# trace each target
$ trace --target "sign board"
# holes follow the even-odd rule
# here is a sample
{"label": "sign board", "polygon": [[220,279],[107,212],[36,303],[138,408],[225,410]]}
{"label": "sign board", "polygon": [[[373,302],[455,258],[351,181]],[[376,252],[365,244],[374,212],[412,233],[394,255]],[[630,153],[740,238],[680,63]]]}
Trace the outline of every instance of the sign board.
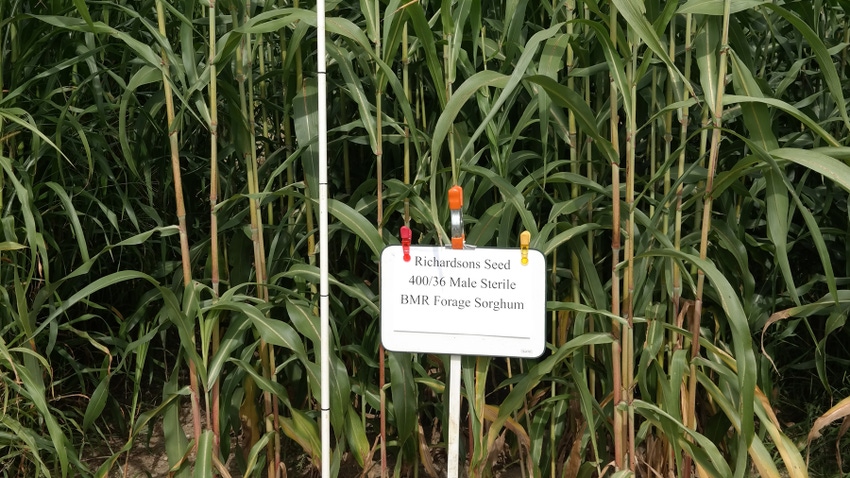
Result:
{"label": "sign board", "polygon": [[388,246],[381,254],[381,331],[384,348],[395,351],[534,358],[542,354],[545,347],[545,259],[541,251],[528,250],[528,264],[522,265],[521,249],[474,248],[458,250],[444,247],[410,246],[410,260],[405,262],[402,246]]}

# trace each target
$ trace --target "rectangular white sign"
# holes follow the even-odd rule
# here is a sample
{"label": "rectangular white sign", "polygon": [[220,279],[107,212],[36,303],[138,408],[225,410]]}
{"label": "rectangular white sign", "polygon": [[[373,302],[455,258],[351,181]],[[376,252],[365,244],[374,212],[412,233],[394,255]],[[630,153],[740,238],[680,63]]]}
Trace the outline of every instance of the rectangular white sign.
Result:
{"label": "rectangular white sign", "polygon": [[533,358],[542,354],[545,346],[545,258],[540,251],[528,250],[528,264],[522,264],[521,249],[480,248],[457,250],[444,247],[410,246],[410,259],[405,262],[402,246],[388,246],[381,254],[381,327],[382,341],[386,349],[396,351]]}

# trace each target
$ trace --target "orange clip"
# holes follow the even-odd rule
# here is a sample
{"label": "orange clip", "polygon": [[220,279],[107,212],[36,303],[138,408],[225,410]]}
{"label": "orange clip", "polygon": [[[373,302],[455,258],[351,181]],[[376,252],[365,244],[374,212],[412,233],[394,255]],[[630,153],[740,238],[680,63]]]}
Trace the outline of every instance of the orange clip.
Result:
{"label": "orange clip", "polygon": [[463,205],[463,192],[460,186],[456,185],[449,189],[448,194],[449,205],[451,220],[451,240],[453,249],[463,249],[465,238],[463,227],[462,207]]}
{"label": "orange clip", "polygon": [[409,262],[411,257],[410,254],[410,247],[411,243],[412,233],[410,228],[406,226],[402,226],[400,230],[401,243],[403,250],[403,258],[405,262]]}
{"label": "orange clip", "polygon": [[520,236],[521,263],[523,265],[528,265],[528,257],[530,241],[531,236],[530,232],[526,230],[521,233]]}

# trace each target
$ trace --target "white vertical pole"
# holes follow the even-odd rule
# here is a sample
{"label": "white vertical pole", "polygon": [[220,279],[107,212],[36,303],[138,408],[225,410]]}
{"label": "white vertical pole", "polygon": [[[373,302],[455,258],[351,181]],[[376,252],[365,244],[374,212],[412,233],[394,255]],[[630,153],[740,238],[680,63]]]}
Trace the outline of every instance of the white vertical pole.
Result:
{"label": "white vertical pole", "polygon": [[450,360],[449,383],[449,421],[448,444],[447,471],[447,478],[458,478],[459,474],[459,467],[460,403],[461,371],[461,356],[457,355],[451,355]]}
{"label": "white vertical pole", "polygon": [[320,346],[321,388],[321,438],[322,442],[321,471],[323,478],[331,478],[330,463],[330,416],[329,363],[328,256],[328,198],[327,169],[327,103],[326,80],[326,47],[325,0],[317,0],[317,26],[318,44],[317,48],[318,66],[318,104],[319,162],[318,166],[319,176],[319,243],[320,265],[320,328],[321,342]]}

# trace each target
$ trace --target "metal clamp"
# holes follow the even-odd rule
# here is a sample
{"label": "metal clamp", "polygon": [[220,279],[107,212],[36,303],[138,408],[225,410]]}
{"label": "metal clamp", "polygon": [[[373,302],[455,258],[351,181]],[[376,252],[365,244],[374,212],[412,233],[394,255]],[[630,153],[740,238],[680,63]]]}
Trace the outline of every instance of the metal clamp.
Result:
{"label": "metal clamp", "polygon": [[460,186],[456,185],[449,189],[448,194],[449,205],[451,221],[451,241],[452,249],[463,249],[465,240],[462,211],[463,201],[463,192]]}

